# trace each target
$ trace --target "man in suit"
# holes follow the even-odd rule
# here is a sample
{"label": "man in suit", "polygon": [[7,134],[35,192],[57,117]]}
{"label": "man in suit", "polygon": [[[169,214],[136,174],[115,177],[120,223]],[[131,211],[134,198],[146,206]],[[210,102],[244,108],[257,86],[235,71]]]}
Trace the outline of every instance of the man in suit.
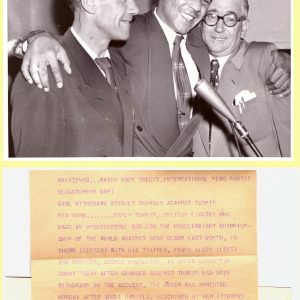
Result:
{"label": "man in suit", "polygon": [[[186,130],[181,131],[178,123],[179,113],[177,97],[178,89],[174,81],[173,64],[172,59],[174,47],[173,43],[177,35],[183,35],[183,40],[180,45],[183,60],[187,71],[190,88],[192,92],[192,101],[195,96],[193,88],[202,74],[199,64],[201,55],[207,56],[207,50],[204,44],[195,46],[189,43],[189,36],[192,30],[204,16],[211,0],[160,0],[157,6],[144,15],[136,17],[131,28],[131,37],[119,51],[127,66],[128,78],[132,100],[134,105],[135,117],[134,156],[162,156],[169,155],[171,149],[175,149],[171,155],[192,156],[191,138],[194,132],[192,127],[186,126]],[[48,42],[39,42],[39,38],[34,38],[23,61],[23,73],[28,82],[33,81],[48,90],[46,66],[41,61],[48,62],[51,66],[59,87],[62,83],[56,57],[63,57],[61,60],[65,66],[69,66],[68,61],[64,59],[63,51],[58,42],[48,36]],[[35,71],[35,65],[42,65],[40,72]],[[191,116],[190,110],[182,113],[187,117]],[[285,76],[286,72],[278,72]],[[280,86],[286,85],[285,80]],[[30,75],[29,70],[33,70]],[[46,39],[47,35],[42,37]]]}
{"label": "man in suit", "polygon": [[[274,44],[259,42],[247,43],[244,39],[248,26],[248,14],[249,6],[247,0],[213,0],[201,24],[202,38],[207,47],[209,55],[200,57],[202,61],[200,65],[202,70],[209,70],[211,61],[211,69],[210,76],[206,76],[206,80],[211,82],[233,112],[236,118],[244,124],[257,147],[263,155],[269,157],[290,156],[290,96],[276,98],[265,89],[265,82],[272,71],[272,62],[271,53],[275,48]],[[204,111],[206,121],[201,122],[194,140],[194,150],[196,156],[215,156],[219,157],[238,156],[255,156],[250,147],[241,139],[236,140],[229,122],[217,113],[213,113],[209,108]],[[198,44],[198,39],[195,35],[193,42]],[[205,105],[199,105],[203,112]]]}
{"label": "man in suit", "polygon": [[[198,48],[188,46],[188,34],[203,17],[210,3],[206,0],[200,1],[195,0],[189,1],[175,0],[160,0],[156,6],[147,14],[136,17],[131,31],[132,37],[120,50],[122,56],[127,64],[128,73],[132,100],[135,108],[135,156],[163,156],[174,143],[181,133],[178,123],[178,103],[177,96],[179,92],[173,79],[174,75],[172,71],[173,65],[172,59],[175,39],[179,34],[184,37],[180,45],[181,53],[187,70],[190,87],[194,98],[193,88],[200,78],[197,64],[198,57],[202,55]],[[191,143],[182,143],[181,156],[192,156],[192,150]],[[188,112],[185,112],[186,116],[190,117]]]}
{"label": "man in suit", "polygon": [[[89,157],[112,156],[132,156],[132,107],[127,96],[127,85],[123,82],[126,74],[126,70],[124,64],[116,54],[108,47],[111,40],[127,40],[130,33],[130,24],[134,15],[139,12],[134,0],[123,1],[119,0],[71,0],[70,5],[74,12],[74,21],[72,26],[63,37],[63,44],[67,52],[73,68],[73,76],[64,75],[64,87],[60,89],[52,88],[48,94],[28,84],[19,73],[13,86],[12,97],[12,131],[15,154],[19,157]],[[50,77],[50,86],[55,83]]]}

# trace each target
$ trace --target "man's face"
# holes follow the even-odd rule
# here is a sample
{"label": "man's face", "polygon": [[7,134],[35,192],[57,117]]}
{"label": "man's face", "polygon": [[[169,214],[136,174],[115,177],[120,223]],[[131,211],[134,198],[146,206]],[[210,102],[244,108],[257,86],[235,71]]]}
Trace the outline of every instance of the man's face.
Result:
{"label": "man's face", "polygon": [[186,34],[194,27],[199,23],[205,14],[211,0],[160,0],[158,4],[157,12],[160,18],[172,29],[179,34]]}
{"label": "man's face", "polygon": [[133,16],[138,13],[138,9],[136,5],[134,0],[93,0],[98,2],[97,3],[95,14],[96,14],[95,22],[100,31],[103,35],[103,38],[110,40],[128,40],[130,33],[130,24],[133,20]]}
{"label": "man's face", "polygon": [[[213,26],[209,26],[202,22],[202,36],[203,40],[207,46],[209,51],[213,56],[218,57],[225,56],[229,55],[235,51],[239,45],[241,38],[243,38],[247,30],[248,24],[247,20],[238,22],[234,27],[228,27],[224,24],[223,20],[219,19],[217,24]],[[237,15],[238,19],[242,16],[246,16],[246,12],[242,5],[242,0],[213,0],[207,12],[208,13],[212,12],[219,16],[223,16],[228,13],[233,12]]]}

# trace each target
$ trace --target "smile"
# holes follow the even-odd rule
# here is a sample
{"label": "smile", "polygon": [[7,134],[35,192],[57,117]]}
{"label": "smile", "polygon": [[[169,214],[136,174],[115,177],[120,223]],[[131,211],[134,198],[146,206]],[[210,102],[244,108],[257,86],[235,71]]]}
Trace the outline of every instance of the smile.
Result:
{"label": "smile", "polygon": [[223,41],[226,39],[224,38],[216,37],[212,37],[214,40],[219,41]]}
{"label": "smile", "polygon": [[192,16],[192,15],[185,12],[181,12],[183,11],[180,12],[182,17],[187,21],[190,22],[194,20],[195,18],[196,20],[196,16]]}
{"label": "smile", "polygon": [[130,24],[133,20],[133,18],[127,18],[129,19],[124,19],[120,21],[126,24]]}

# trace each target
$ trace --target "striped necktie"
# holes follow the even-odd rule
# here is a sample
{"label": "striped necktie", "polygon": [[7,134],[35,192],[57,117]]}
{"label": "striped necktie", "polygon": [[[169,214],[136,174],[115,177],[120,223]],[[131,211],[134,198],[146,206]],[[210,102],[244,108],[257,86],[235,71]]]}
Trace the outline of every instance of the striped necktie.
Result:
{"label": "striped necktie", "polygon": [[[211,70],[210,71],[210,83],[213,87],[213,88],[217,90],[219,83],[219,77],[218,73],[219,67],[219,63],[217,59],[212,59],[210,63]],[[214,116],[214,114],[211,108],[210,108],[208,112],[209,122],[209,148],[208,153],[209,157],[211,153],[212,135],[212,124]]]}
{"label": "striped necktie", "polygon": [[210,81],[211,84],[216,90],[219,84],[219,77],[218,73],[219,67],[219,63],[217,59],[212,59],[211,62]]}
{"label": "striped necktie", "polygon": [[113,89],[117,89],[117,87],[115,81],[114,75],[112,69],[111,63],[109,58],[105,57],[103,58],[96,58],[95,61],[96,63],[105,74],[106,79]]}
{"label": "striped necktie", "polygon": [[178,115],[178,123],[180,132],[188,122],[190,118],[192,107],[192,92],[190,83],[187,71],[182,57],[180,48],[180,44],[183,38],[181,35],[177,35],[173,44],[172,59],[172,67],[176,90],[176,95]]}
{"label": "striped necktie", "polygon": [[110,59],[106,57],[102,58],[96,58],[95,61],[98,66],[105,74],[106,79],[110,86],[111,86],[113,93],[112,98],[112,102],[114,106],[114,111],[119,121],[120,119],[120,124],[122,124],[123,117],[123,113],[121,104],[119,96],[118,90],[115,79]]}

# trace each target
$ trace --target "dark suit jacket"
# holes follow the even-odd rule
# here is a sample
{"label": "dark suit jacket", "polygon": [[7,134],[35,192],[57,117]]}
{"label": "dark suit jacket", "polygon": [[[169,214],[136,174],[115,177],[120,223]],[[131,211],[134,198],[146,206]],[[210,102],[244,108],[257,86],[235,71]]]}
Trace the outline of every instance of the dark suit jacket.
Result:
{"label": "dark suit jacket", "polygon": [[[290,119],[291,115],[290,106],[290,97],[279,98],[271,95],[267,91],[265,87],[265,82],[269,75],[271,62],[271,51],[275,49],[274,45],[268,43],[256,42],[248,43],[243,40],[236,52],[232,54],[224,66],[218,88],[218,92],[222,97],[233,112],[237,120],[240,120],[245,126],[256,145],[265,157],[290,156]],[[210,115],[205,108],[204,104],[200,109],[207,117],[207,119],[203,119],[194,140],[194,148],[196,156],[208,156],[208,146],[209,118],[213,121],[211,145],[210,155],[215,157],[238,156],[238,152],[228,120],[217,114]],[[238,106],[234,106],[233,102],[237,95],[244,90],[255,93],[256,97],[252,100],[245,102],[245,106],[241,115]],[[240,139],[240,148],[244,156],[254,156],[254,154],[248,145],[244,141]],[[202,69],[209,68],[209,57],[202,56]],[[206,80],[209,80],[206,72]]]}
{"label": "dark suit jacket", "polygon": [[[127,64],[131,95],[135,111],[135,128],[134,151],[135,156],[164,156],[169,149],[179,136],[179,131],[177,117],[177,111],[172,74],[172,64],[167,40],[152,10],[144,15],[137,16],[131,27],[131,37],[121,49],[121,54]],[[202,52],[207,53],[206,47],[200,46],[198,42],[196,46],[190,45],[187,41],[187,47],[198,67],[199,65],[199,58],[202,54]],[[192,148],[188,145],[181,155],[187,155]]]}
{"label": "dark suit jacket", "polygon": [[15,154],[20,157],[90,157],[113,156],[132,156],[132,145],[133,141],[132,134],[133,112],[127,94],[126,84],[124,80],[126,69],[119,56],[110,51],[113,69],[118,88],[120,101],[94,62],[77,41],[68,29],[63,38],[63,43],[71,60],[72,70],[72,77],[63,73],[64,88],[56,89],[53,78],[50,78],[50,92],[46,93],[33,86],[29,85],[23,78],[21,74],[18,75],[13,86],[12,97],[12,131]]}

